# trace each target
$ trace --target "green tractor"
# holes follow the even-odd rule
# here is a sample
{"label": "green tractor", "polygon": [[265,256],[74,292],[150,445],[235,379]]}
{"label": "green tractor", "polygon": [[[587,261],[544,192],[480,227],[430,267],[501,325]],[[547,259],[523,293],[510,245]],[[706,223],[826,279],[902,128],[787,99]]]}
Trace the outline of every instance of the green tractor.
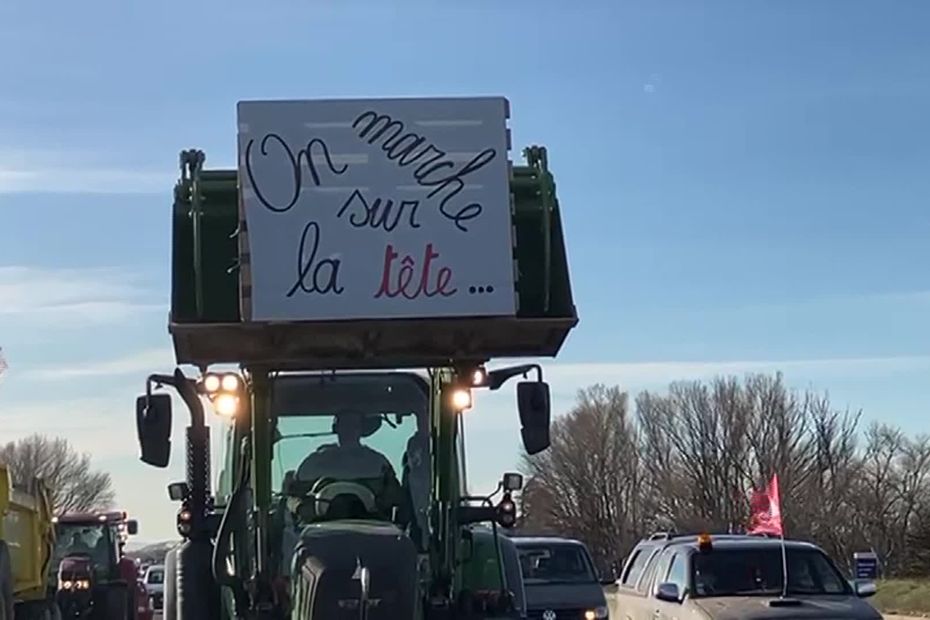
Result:
{"label": "green tractor", "polygon": [[[259,226],[246,214],[258,184],[240,170],[206,170],[202,151],[183,151],[172,217],[172,294],[169,326],[179,367],[171,374],[151,374],[135,409],[143,462],[160,468],[169,465],[173,397],[158,388],[173,387],[188,411],[186,481],[169,484],[169,496],[180,503],[176,524],[184,542],[169,552],[165,564],[164,619],[290,618],[304,620],[422,620],[525,617],[522,577],[514,544],[498,529],[513,527],[517,513],[511,494],[523,485],[519,474],[505,473],[491,497],[470,497],[466,480],[463,416],[480,390],[497,390],[517,376],[516,399],[524,448],[533,455],[549,447],[550,397],[538,363],[491,369],[494,358],[555,357],[576,320],[554,181],[542,146],[525,149],[525,164],[507,166],[515,312],[508,316],[393,316],[356,318],[346,305],[346,318],[271,320],[257,317]],[[396,133],[377,145],[375,133],[400,126],[399,120],[378,118],[359,133],[370,156],[415,139]],[[290,161],[304,166],[303,177],[323,185],[314,161],[340,171],[337,149],[311,151],[311,144]],[[207,409],[212,409],[223,435],[221,470],[213,489]],[[435,188],[453,189],[456,176],[416,178]],[[375,238],[400,245],[408,238],[384,225]],[[340,188],[314,193],[313,188],[293,194],[330,197]],[[300,171],[278,178],[277,184],[302,180]],[[391,206],[381,203],[381,223],[389,221]],[[195,377],[184,374],[181,364],[197,368]],[[341,161],[361,161],[357,150]],[[315,272],[307,289],[319,288]],[[377,207],[358,214],[375,218]],[[435,225],[424,216],[419,229]],[[298,259],[299,279],[307,274]],[[418,207],[417,200],[397,204]]]}

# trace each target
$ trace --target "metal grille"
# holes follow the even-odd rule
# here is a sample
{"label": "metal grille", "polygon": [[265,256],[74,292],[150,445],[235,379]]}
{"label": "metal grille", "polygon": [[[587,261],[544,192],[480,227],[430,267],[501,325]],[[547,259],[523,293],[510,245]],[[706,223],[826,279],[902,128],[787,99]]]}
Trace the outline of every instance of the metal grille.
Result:
{"label": "metal grille", "polygon": [[550,610],[556,614],[554,618],[550,615],[546,615],[547,609],[535,609],[527,611],[527,620],[584,620],[584,615],[587,608],[555,609]]}

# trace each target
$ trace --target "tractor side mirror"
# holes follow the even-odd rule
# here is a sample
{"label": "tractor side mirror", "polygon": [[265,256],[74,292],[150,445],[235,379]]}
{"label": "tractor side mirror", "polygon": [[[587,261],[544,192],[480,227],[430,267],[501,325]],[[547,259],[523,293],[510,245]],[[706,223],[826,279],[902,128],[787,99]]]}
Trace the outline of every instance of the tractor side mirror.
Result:
{"label": "tractor side mirror", "polygon": [[136,535],[138,532],[138,521],[134,519],[127,521],[127,533],[130,535]]}
{"label": "tractor side mirror", "polygon": [[550,446],[550,392],[548,384],[541,381],[535,382],[521,382],[517,384],[517,393],[518,407],[521,423],[521,433],[524,446],[529,455],[533,455],[543,451]]}
{"label": "tractor side mirror", "polygon": [[141,460],[150,465],[161,468],[167,467],[170,460],[170,438],[172,423],[172,406],[170,394],[152,394],[138,397],[136,403],[136,417],[138,438],[141,450]]}

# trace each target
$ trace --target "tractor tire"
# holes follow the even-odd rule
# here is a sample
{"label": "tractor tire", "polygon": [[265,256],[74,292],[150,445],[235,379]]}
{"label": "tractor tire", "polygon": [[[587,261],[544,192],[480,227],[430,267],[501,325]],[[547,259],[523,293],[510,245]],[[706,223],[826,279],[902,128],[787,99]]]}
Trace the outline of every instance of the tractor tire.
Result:
{"label": "tractor tire", "polygon": [[0,541],[0,620],[14,620],[13,576],[10,555],[8,547],[4,541]]}
{"label": "tractor tire", "polygon": [[95,609],[93,616],[93,620],[125,620],[129,618],[130,606],[130,597],[128,588],[123,584],[115,584],[108,587],[102,593],[100,600],[101,605]]}
{"label": "tractor tire", "polygon": [[164,561],[164,577],[162,607],[162,620],[177,620],[177,548],[167,551]]}
{"label": "tractor tire", "polygon": [[47,605],[47,616],[48,620],[62,620],[62,615],[60,609],[55,601],[50,601],[46,603]]}
{"label": "tractor tire", "polygon": [[41,601],[21,604],[21,608],[17,609],[16,620],[61,620],[62,616],[59,608],[56,602],[52,601]]}

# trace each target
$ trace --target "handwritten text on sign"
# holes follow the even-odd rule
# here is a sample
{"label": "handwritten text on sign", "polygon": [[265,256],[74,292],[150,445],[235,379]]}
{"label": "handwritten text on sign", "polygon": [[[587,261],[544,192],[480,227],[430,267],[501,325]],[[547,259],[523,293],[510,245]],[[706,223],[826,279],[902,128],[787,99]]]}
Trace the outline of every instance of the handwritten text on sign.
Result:
{"label": "handwritten text on sign", "polygon": [[500,98],[240,102],[239,106],[239,167],[251,259],[252,320],[298,320],[503,315],[514,315],[513,261],[510,212],[506,101]]}

